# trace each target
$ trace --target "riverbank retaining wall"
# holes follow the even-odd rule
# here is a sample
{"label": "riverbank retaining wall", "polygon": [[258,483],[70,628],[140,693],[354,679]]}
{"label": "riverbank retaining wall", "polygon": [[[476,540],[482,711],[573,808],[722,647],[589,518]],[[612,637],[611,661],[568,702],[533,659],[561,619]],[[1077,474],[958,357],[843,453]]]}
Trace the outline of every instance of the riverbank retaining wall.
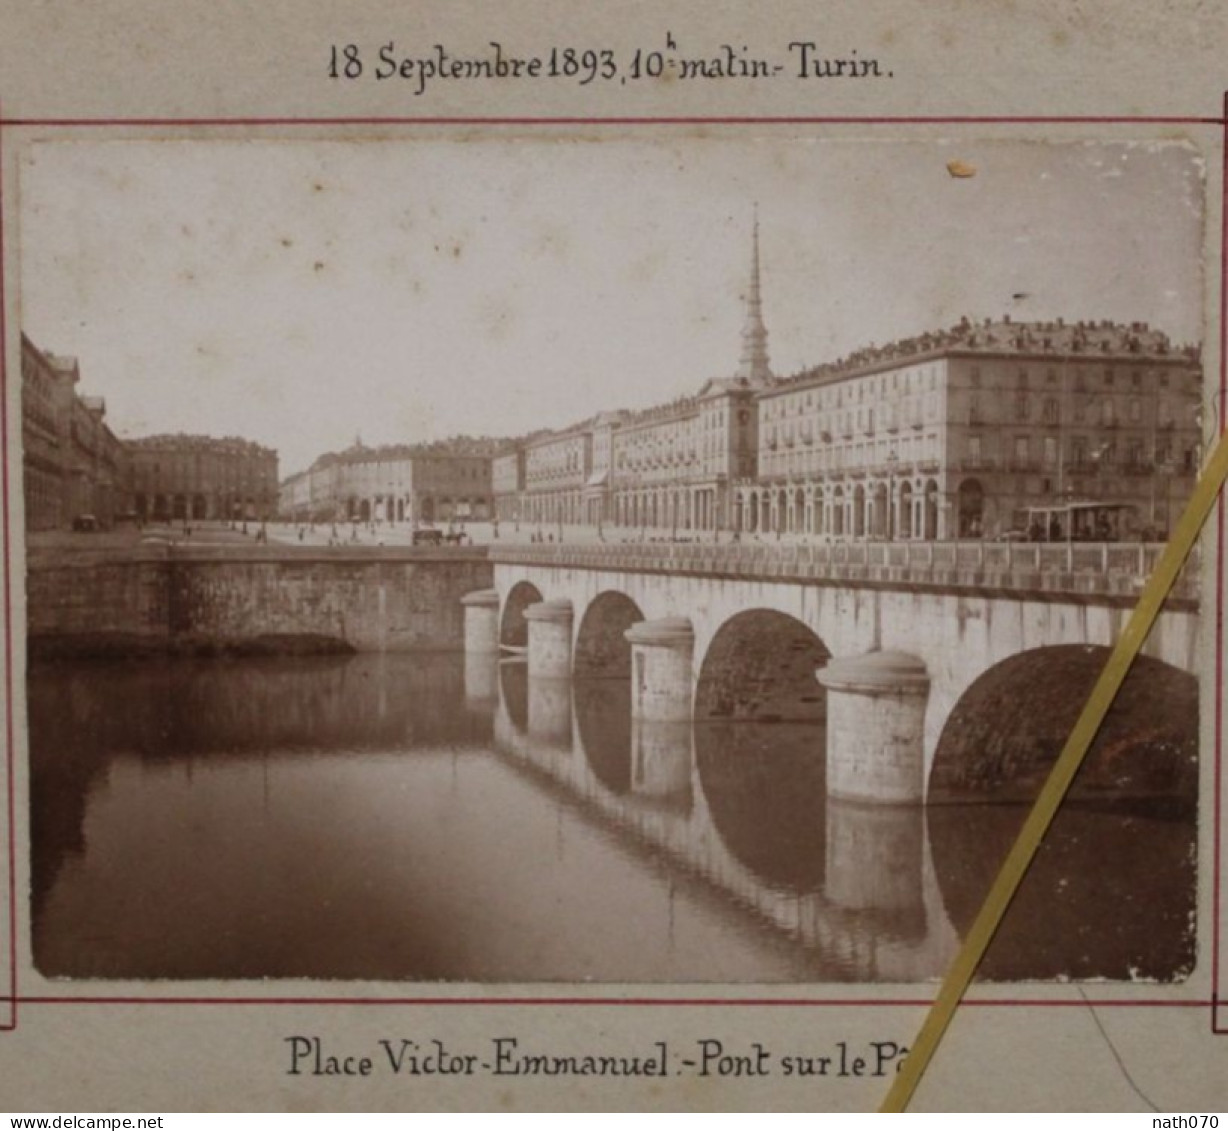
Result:
{"label": "riverbank retaining wall", "polygon": [[463,594],[492,585],[492,568],[483,549],[329,548],[311,551],[288,547],[223,548],[145,547],[122,554],[85,554],[31,562],[27,574],[28,635],[33,649],[71,651],[74,640],[88,650],[90,640],[107,650],[122,650],[125,641],[142,650],[193,642],[206,646],[239,646],[258,640],[313,640],[369,652],[463,647]]}

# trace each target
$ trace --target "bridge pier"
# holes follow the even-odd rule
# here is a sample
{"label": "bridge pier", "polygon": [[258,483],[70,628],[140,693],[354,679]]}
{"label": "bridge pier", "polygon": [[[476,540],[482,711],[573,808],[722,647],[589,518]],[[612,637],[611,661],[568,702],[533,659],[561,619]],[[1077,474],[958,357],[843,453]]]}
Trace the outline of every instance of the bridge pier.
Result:
{"label": "bridge pier", "polygon": [[498,654],[483,652],[473,652],[466,650],[464,657],[463,679],[465,704],[467,709],[477,715],[493,714],[498,702]]}
{"label": "bridge pier", "polygon": [[635,795],[665,802],[689,802],[691,794],[692,763],[691,748],[692,729],[690,721],[663,721],[638,718],[632,723],[632,789]]}
{"label": "bridge pier", "polygon": [[524,614],[528,627],[528,673],[530,681],[543,678],[554,679],[567,679],[571,677],[573,605],[569,599],[543,601],[528,607]]}
{"label": "bridge pier", "polygon": [[694,633],[690,620],[682,617],[668,617],[657,620],[639,622],[626,631],[625,636],[632,648],[632,718],[657,722],[681,722],[690,720],[692,711],[692,659],[694,644]]}
{"label": "bridge pier", "polygon": [[923,663],[914,656],[896,651],[881,651],[831,661],[815,675],[828,692],[827,717],[827,788],[830,797],[878,803],[919,804],[924,800],[924,719],[930,681]]}
{"label": "bridge pier", "polygon": [[464,610],[464,648],[466,655],[491,654],[499,652],[499,596],[497,590],[492,588],[469,592],[460,599]]}

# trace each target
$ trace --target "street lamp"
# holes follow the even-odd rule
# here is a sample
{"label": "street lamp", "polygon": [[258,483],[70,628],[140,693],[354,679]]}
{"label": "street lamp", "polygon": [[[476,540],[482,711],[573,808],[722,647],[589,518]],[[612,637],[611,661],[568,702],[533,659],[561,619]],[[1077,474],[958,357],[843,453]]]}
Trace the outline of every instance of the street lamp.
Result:
{"label": "street lamp", "polygon": [[[1173,472],[1173,463],[1170,455],[1166,453],[1163,458],[1153,458],[1150,479],[1150,503],[1149,526],[1156,541],[1163,541],[1166,536],[1169,518],[1169,488],[1168,481]],[[1157,485],[1163,479],[1163,504],[1164,522],[1162,527],[1157,527]]]}
{"label": "street lamp", "polygon": [[898,464],[898,453],[893,449],[888,455],[886,459],[889,481],[889,488],[887,502],[887,541],[894,541],[895,523],[894,490],[894,482],[895,474]]}

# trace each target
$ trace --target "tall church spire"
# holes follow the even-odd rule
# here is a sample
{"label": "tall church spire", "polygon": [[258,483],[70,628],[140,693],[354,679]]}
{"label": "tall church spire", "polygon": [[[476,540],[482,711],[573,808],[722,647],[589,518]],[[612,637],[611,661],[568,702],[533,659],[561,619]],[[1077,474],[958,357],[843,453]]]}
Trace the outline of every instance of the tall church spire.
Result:
{"label": "tall church spire", "polygon": [[738,378],[754,383],[764,383],[772,380],[767,347],[767,330],[763,320],[760,280],[759,229],[756,203],[754,214],[752,264],[749,289],[746,295],[746,314],[742,332],[742,349],[738,373]]}

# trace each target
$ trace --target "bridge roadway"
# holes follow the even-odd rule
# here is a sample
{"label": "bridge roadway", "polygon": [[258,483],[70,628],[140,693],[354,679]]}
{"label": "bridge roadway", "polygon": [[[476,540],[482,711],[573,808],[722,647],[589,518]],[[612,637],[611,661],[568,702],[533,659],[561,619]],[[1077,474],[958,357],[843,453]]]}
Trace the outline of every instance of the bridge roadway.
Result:
{"label": "bridge roadway", "polygon": [[[972,756],[958,749],[962,734],[977,734],[1005,763],[1032,756],[1038,735],[985,734],[999,717],[1004,727],[1069,716],[1117,637],[1161,546],[1133,544],[854,543],[809,545],[648,543],[491,545],[494,587],[465,597],[466,651],[480,653],[509,648],[527,651],[529,679],[632,675],[632,716],[660,721],[713,718],[825,721],[828,787],[835,796],[862,801],[919,802],[928,796],[949,722],[959,713],[942,762]],[[1148,681],[1194,678],[1199,660],[1197,576],[1190,565],[1143,648]],[[984,778],[979,768],[955,765],[955,780]],[[1043,684],[1047,698],[1029,701],[1030,686]]]}

